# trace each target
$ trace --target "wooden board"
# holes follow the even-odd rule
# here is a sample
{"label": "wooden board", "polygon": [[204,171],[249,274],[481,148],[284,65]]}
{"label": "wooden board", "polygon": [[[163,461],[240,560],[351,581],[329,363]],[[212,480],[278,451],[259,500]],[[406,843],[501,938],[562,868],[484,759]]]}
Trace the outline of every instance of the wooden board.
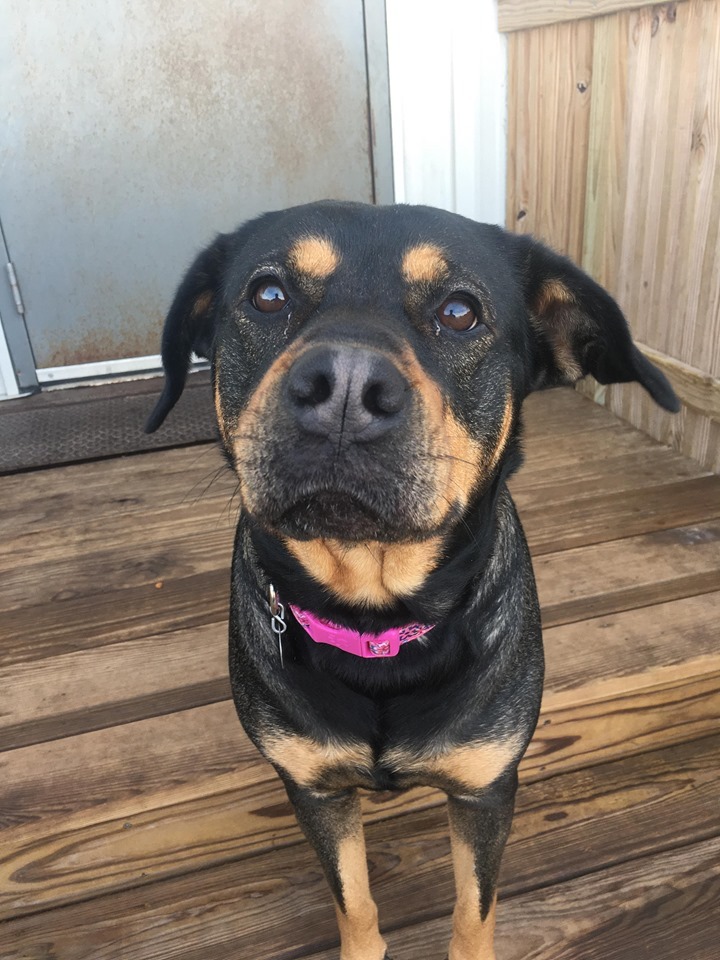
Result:
{"label": "wooden board", "polygon": [[[545,628],[642,607],[720,589],[720,521],[711,521],[691,526],[672,529],[536,557],[534,565]],[[652,623],[652,613],[647,611],[648,622]]]}
{"label": "wooden board", "polygon": [[[590,381],[579,388],[631,423],[716,472],[720,472],[720,423],[716,414],[720,351],[720,5],[702,0],[652,5],[635,2],[570,3],[541,0],[500,0],[500,22],[517,31],[509,35],[508,199],[506,221],[508,229],[533,232],[578,262],[616,297],[627,316],[635,337],[669,369],[687,403],[678,417],[659,409],[641,389],[632,385],[602,387]],[[582,111],[572,84],[582,86]],[[572,23],[558,23],[567,16],[585,18]]]}
{"label": "wooden board", "polygon": [[[226,830],[201,842],[236,844],[225,850],[228,856],[248,853],[254,836],[262,857],[250,857],[192,874],[11,922],[0,927],[0,949],[5,960],[23,960],[42,945],[60,960],[110,960],[121,929],[125,960],[142,960],[151,955],[185,960],[205,949],[209,958],[251,955],[259,959],[290,955],[301,956],[336,937],[325,881],[308,846],[301,839],[278,783],[263,805],[240,810],[233,825],[228,804]],[[720,760],[718,737],[522,787],[502,873],[501,923],[506,922],[511,897],[581,875],[593,876],[637,856],[648,857],[676,846],[680,824],[683,843],[697,843],[717,834],[716,808],[720,795],[713,771]],[[448,916],[454,896],[445,813],[441,807],[374,821],[366,829],[373,882],[384,926],[392,931],[432,916]],[[148,840],[131,845],[139,857],[150,858]],[[543,904],[549,894],[531,894]],[[432,890],[432,910],[428,911],[428,890]]]}
{"label": "wooden board", "polygon": [[562,22],[596,17],[610,19],[609,14],[648,5],[655,5],[652,0],[498,0],[498,27],[501,32],[508,32],[529,29]]}
{"label": "wooden board", "polygon": [[[12,521],[14,499],[27,510],[32,530],[25,539],[19,526],[0,549],[3,596],[0,686],[5,693],[0,720],[0,912],[0,956],[18,960],[115,960],[120,949],[124,960],[205,960],[321,956],[335,944],[335,923],[321,870],[302,839],[275,773],[243,735],[228,695],[225,658],[228,570],[232,532],[225,489],[189,503],[185,492],[200,474],[185,450],[136,458],[142,481],[136,489],[129,464],[118,470],[73,468],[29,476],[0,507]],[[720,585],[720,481],[629,428],[572,391],[551,391],[528,402],[528,467],[512,482],[534,549],[546,629],[547,683],[540,726],[522,767],[518,814],[504,872],[505,916],[515,923],[524,950],[558,957],[565,941],[582,956],[620,949],[614,930],[656,909],[661,924],[668,908],[657,890],[669,889],[698,926],[675,925],[701,958],[710,930],[702,896],[686,898],[680,852],[705,884],[701,845],[717,834],[720,660],[716,642]],[[409,956],[443,955],[453,892],[442,794],[426,789],[364,798],[372,875],[392,942]],[[612,899],[615,882],[636,891],[630,910]],[[622,939],[633,958],[640,952],[632,927]],[[580,921],[563,926],[563,896]],[[166,496],[151,485],[155,465],[164,476]],[[599,896],[596,923],[585,897]]]}
{"label": "wooden board", "polygon": [[[57,863],[55,870],[69,880],[71,897],[149,880],[168,871],[199,866],[196,846],[186,855],[177,850],[177,833],[217,836],[215,795],[234,787],[274,780],[274,775],[243,736],[227,702],[0,754],[0,773],[11,788],[2,817],[9,826],[3,838],[13,857],[5,861],[5,881],[0,880],[0,902],[6,910],[23,911],[63,901],[69,894],[51,875],[50,882],[27,880],[19,887],[9,882],[12,875],[34,877],[30,862]],[[717,596],[710,596],[669,604],[656,612],[634,611],[619,615],[613,623],[592,620],[583,625],[584,636],[574,640],[571,627],[547,631],[548,673],[541,721],[522,767],[524,779],[535,779],[708,735],[715,730],[720,709],[720,653],[715,652]],[[140,873],[133,862],[129,874],[119,867],[116,845],[123,825],[131,816],[152,840],[156,852]],[[403,801],[407,807],[439,802],[423,791]],[[645,638],[638,630],[645,619],[666,627]],[[133,757],[133,790],[127,788],[127,767]],[[596,657],[580,655],[586,644]]]}
{"label": "wooden board", "polygon": [[506,220],[508,228],[523,233],[531,233],[579,262],[582,253],[592,78],[593,20],[579,20],[511,34],[508,38],[509,109]]}

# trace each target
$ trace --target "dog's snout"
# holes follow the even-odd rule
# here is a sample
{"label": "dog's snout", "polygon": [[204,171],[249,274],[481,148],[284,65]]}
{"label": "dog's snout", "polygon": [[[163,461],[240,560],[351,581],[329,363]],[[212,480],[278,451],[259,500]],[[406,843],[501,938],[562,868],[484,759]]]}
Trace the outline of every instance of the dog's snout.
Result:
{"label": "dog's snout", "polygon": [[294,417],[304,432],[322,436],[336,436],[349,442],[364,442],[376,439],[396,426],[402,418],[410,397],[409,383],[391,360],[383,354],[371,349],[353,346],[317,346],[309,349],[296,360],[287,375],[287,398]]}

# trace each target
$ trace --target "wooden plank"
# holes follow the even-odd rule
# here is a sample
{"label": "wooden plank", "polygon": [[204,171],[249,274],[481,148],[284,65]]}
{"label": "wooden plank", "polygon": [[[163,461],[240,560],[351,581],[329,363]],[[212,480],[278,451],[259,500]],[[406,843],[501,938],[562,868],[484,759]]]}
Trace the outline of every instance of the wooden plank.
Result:
{"label": "wooden plank", "polygon": [[4,690],[2,713],[0,717],[0,742],[5,750],[142,719],[228,699],[230,695],[227,661],[227,626],[224,622],[150,637],[0,668],[0,689]]}
{"label": "wooden plank", "polygon": [[[544,624],[546,628],[719,590],[720,586],[720,521],[711,522],[648,534],[537,557],[534,564]],[[648,620],[655,617],[651,611],[647,611]]]}
{"label": "wooden plank", "polygon": [[521,512],[521,518],[533,555],[538,556],[574,547],[613,540],[702,522],[720,517],[720,477],[709,476],[663,486],[629,491],[621,495],[607,494],[571,503],[562,503],[545,509],[541,503],[528,507]]}
{"label": "wooden plank", "polygon": [[707,417],[716,421],[720,420],[720,379],[698,369],[642,344],[638,344],[642,353],[665,373],[682,402]]}
{"label": "wooden plank", "polygon": [[591,105],[583,247],[581,265],[601,284],[613,292],[617,285],[618,259],[622,241],[622,213],[624,209],[627,174],[626,143],[626,117],[628,44],[630,24],[627,14],[598,18],[595,24],[593,52],[593,88]]}
{"label": "wooden plank", "polygon": [[[178,536],[170,532],[132,544],[122,533],[123,525],[113,527],[108,519],[97,521],[96,530],[104,525],[109,535],[119,532],[118,541],[109,540],[102,546],[89,544],[84,552],[81,542],[65,556],[42,557],[43,542],[35,543],[32,554],[27,554],[24,561],[12,566],[9,554],[0,564],[3,586],[2,607],[8,611],[22,607],[37,607],[43,604],[55,604],[84,599],[89,602],[108,593],[123,590],[164,590],[174,582],[224,570],[228,589],[234,531],[227,522],[217,529],[210,515],[195,513],[199,525],[193,532]],[[140,513],[131,527],[136,533],[151,521]],[[52,535],[42,539],[48,545]],[[202,522],[207,515],[207,524]]]}
{"label": "wooden plank", "polygon": [[46,604],[3,612],[3,626],[7,633],[1,648],[2,664],[20,663],[81,650],[209,624],[227,620],[229,593],[229,562],[223,569],[177,580],[163,581],[162,589],[157,589],[154,582],[127,589],[108,589],[90,599],[87,595],[68,599],[58,599]]}
{"label": "wooden plank", "polygon": [[[237,788],[275,780],[268,766],[255,755],[248,742],[227,733],[240,731],[230,719],[226,703],[180,714],[184,729],[167,716],[57,742],[53,753],[46,744],[0,755],[0,769],[11,788],[3,818],[10,825],[2,835],[6,854],[0,876],[0,890],[8,891],[3,908],[7,914],[36,911],[58,903],[156,879],[167,874],[212,864],[217,854],[213,840],[222,833],[220,860],[227,855],[227,807],[217,794],[235,788],[229,806],[233,811],[242,801]],[[663,682],[653,683],[652,674],[626,680],[624,692],[593,701],[579,690],[547,691],[540,724],[521,767],[523,780],[539,779],[714,734],[720,709],[720,672],[689,678],[686,666],[671,680],[671,670],[657,671]],[[401,800],[406,810],[439,803],[440,794],[422,789]],[[178,849],[178,836],[199,838],[186,853]],[[57,862],[51,877],[38,873],[33,864]],[[129,839],[122,833],[126,821],[139,828]],[[115,802],[103,808],[89,804],[99,804],[102,796]],[[136,837],[138,841],[140,863],[132,855]],[[127,785],[128,769],[134,777],[132,794]],[[146,858],[148,838],[152,838],[152,855]],[[124,844],[128,856],[118,856]],[[48,766],[37,768],[42,757]]]}
{"label": "wooden plank", "polygon": [[699,676],[704,673],[720,672],[720,649],[718,645],[718,626],[720,622],[720,592],[714,592],[544,630],[548,706],[578,702],[577,692],[583,702],[612,698],[629,690],[639,691],[644,685],[653,686],[667,679]]}
{"label": "wooden plank", "polygon": [[583,20],[513,33],[508,39],[511,100],[509,106],[506,224],[508,229],[523,233],[532,233],[579,262],[582,252],[592,75],[593,20]]}
{"label": "wooden plank", "polygon": [[[309,848],[301,838],[278,782],[265,797],[257,796],[238,810],[233,822],[228,796],[225,822],[214,832],[192,833],[196,853],[205,843],[225,852],[226,864],[6,923],[0,929],[0,947],[6,960],[23,960],[42,946],[59,960],[110,960],[117,945],[117,929],[123,929],[123,960],[143,960],[150,956],[186,958],[201,950],[221,950],[207,957],[251,954],[259,960],[311,950],[336,937],[325,881]],[[553,883],[708,838],[717,833],[719,738],[714,738],[521,787],[514,823],[503,866],[501,919],[508,909],[507,898]],[[428,890],[432,890],[433,915],[448,915],[454,898],[445,812],[439,807],[396,816],[396,810],[366,826],[374,889],[385,929],[408,925],[426,918]],[[117,858],[126,870],[130,854],[150,859],[154,844],[150,832]],[[55,859],[37,866],[49,878],[55,879],[62,864]],[[188,845],[181,842],[192,824],[177,829],[177,856],[188,856]],[[132,828],[118,834],[118,842],[144,827],[134,822]],[[257,855],[233,862],[229,860],[253,849]]]}
{"label": "wooden plank", "polygon": [[[617,297],[630,319],[635,336],[650,349],[681,364],[677,387],[694,404],[675,418],[658,408],[632,384],[598,389],[597,398],[622,417],[713,470],[720,471],[720,423],[704,411],[715,409],[713,384],[720,376],[720,148],[720,64],[717,54],[720,43],[720,9],[717,4],[694,1],[643,9],[596,22],[596,41],[602,44],[609,68],[604,100],[612,100],[612,108],[593,117],[595,139],[600,148],[597,174],[602,181],[597,208],[588,212],[588,223],[594,224],[595,238],[586,237],[584,266]],[[700,382],[687,371],[698,370],[709,379]],[[628,77],[624,94],[620,88],[623,72]],[[621,163],[615,163],[618,145]],[[625,17],[627,29],[619,23]]]}
{"label": "wooden plank", "polygon": [[[656,960],[675,960],[679,957],[690,957],[694,960],[717,960],[717,900],[720,895],[720,841],[715,839],[623,865],[541,891],[528,893],[500,904],[495,938],[497,954],[505,960],[573,960],[599,958],[606,960],[634,960],[644,954]],[[449,917],[404,928],[391,934],[390,947],[405,956],[442,956],[450,933]],[[310,960],[335,960],[334,948],[318,952],[298,954]],[[228,953],[214,952],[207,960],[229,957]],[[185,960],[190,960],[190,954],[179,954]]]}
{"label": "wooden plank", "polygon": [[498,29],[502,32],[526,30],[563,22],[599,17],[605,17],[610,14],[647,5],[658,5],[652,0],[498,0]]}
{"label": "wooden plank", "polygon": [[228,700],[203,706],[0,753],[0,828],[17,827],[28,829],[44,820],[61,826],[76,814],[83,825],[122,815],[155,808],[274,776],[270,767],[261,758],[240,727],[232,702]]}
{"label": "wooden plank", "polygon": [[230,497],[236,484],[215,443],[204,445],[149,452],[137,455],[69,465],[10,476],[0,476],[0,524],[10,538],[38,529],[63,528],[87,518],[147,511],[171,504],[195,505],[216,497]]}
{"label": "wooden plank", "polygon": [[657,444],[634,453],[619,453],[615,456],[611,447],[606,456],[578,461],[569,469],[559,469],[546,459],[536,459],[533,452],[529,467],[510,478],[509,488],[516,504],[521,512],[539,501],[548,504],[591,498],[602,492],[617,495],[638,488],[643,489],[709,475],[709,471],[666,447]]}
{"label": "wooden plank", "polygon": [[202,512],[180,505],[169,506],[146,513],[134,513],[124,516],[109,516],[99,519],[92,517],[61,530],[56,528],[46,531],[39,529],[19,538],[0,544],[0,571],[12,569],[14,553],[17,565],[34,562],[44,557],[47,563],[58,562],[75,562],[88,552],[101,551],[116,546],[136,544],[135,557],[142,557],[144,552],[168,540],[224,534],[227,542],[231,544],[238,508],[230,509],[225,501],[215,501],[210,509]]}

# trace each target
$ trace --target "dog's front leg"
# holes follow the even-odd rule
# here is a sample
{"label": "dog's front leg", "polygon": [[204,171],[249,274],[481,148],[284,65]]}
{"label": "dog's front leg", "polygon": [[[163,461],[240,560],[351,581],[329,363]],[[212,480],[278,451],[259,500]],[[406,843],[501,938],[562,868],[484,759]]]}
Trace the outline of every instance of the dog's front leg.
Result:
{"label": "dog's front leg", "polygon": [[449,960],[495,960],[494,939],[496,888],[501,859],[511,825],[518,774],[513,770],[504,774],[489,787],[473,796],[448,796],[448,807],[451,841],[457,896],[453,917],[453,931],[449,951]]}
{"label": "dog's front leg", "polygon": [[388,960],[386,945],[379,932],[377,906],[371,897],[359,799],[354,789],[333,793],[319,793],[286,780],[286,787],[300,826],[317,853],[333,894],[341,940],[341,960]]}

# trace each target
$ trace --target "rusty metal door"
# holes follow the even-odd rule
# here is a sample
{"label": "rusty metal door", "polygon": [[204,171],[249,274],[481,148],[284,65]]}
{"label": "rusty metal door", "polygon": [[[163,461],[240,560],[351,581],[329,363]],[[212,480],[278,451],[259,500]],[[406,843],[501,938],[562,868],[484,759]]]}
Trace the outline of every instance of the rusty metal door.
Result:
{"label": "rusty metal door", "polygon": [[323,197],[373,201],[374,185],[368,94],[374,84],[367,71],[366,14],[362,0],[76,0],[5,0],[0,48],[3,143],[0,147],[0,214],[23,298],[25,320],[37,367],[48,368],[157,354],[162,318],[181,271],[199,247],[214,234],[260,212]]}

